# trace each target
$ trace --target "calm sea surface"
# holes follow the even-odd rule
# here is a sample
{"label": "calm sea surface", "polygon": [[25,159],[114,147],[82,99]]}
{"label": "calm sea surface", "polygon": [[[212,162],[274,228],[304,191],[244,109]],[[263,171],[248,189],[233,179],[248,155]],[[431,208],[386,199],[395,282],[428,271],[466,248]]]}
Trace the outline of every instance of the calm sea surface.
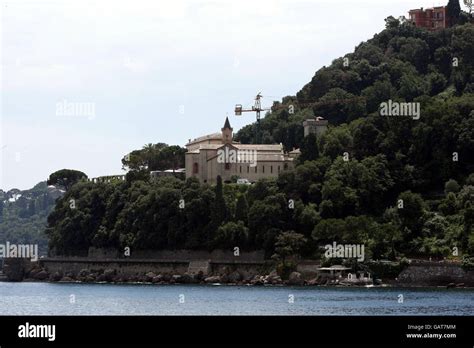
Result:
{"label": "calm sea surface", "polygon": [[[0,282],[0,315],[345,315],[474,315],[474,289],[349,288],[297,287],[260,287],[238,286],[184,285],[114,285],[102,284],[14,283]],[[403,303],[399,303],[400,295],[403,295]]]}

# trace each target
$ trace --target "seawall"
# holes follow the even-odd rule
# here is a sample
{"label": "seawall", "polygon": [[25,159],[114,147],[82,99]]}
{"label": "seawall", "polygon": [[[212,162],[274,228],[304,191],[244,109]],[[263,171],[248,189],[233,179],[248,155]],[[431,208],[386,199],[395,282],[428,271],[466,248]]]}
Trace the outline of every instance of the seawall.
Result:
{"label": "seawall", "polygon": [[399,274],[395,282],[395,285],[402,286],[440,286],[457,285],[462,284],[466,286],[473,287],[474,285],[474,270],[467,271],[463,269],[459,263],[449,262],[445,261],[441,262],[425,261],[413,260],[408,267]]}

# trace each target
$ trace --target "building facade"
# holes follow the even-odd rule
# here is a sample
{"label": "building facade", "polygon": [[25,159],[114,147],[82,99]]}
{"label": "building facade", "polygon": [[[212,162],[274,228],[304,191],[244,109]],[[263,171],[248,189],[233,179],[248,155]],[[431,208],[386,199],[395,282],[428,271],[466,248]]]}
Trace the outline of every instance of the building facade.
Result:
{"label": "building facade", "polygon": [[304,137],[308,136],[310,134],[315,134],[318,139],[327,129],[328,125],[328,121],[321,117],[317,117],[314,119],[308,119],[303,122],[304,132]]}
{"label": "building facade", "polygon": [[450,20],[447,14],[447,8],[444,6],[435,7],[424,9],[414,9],[409,11],[409,18],[410,22],[417,27],[424,28],[432,31],[447,28],[450,26]]}
{"label": "building facade", "polygon": [[299,150],[295,150],[288,153],[285,152],[282,144],[241,144],[233,140],[233,129],[230,125],[228,118],[226,118],[224,126],[221,130],[221,133],[216,133],[200,137],[189,142],[185,145],[188,151],[185,156],[186,170],[186,178],[194,177],[199,179],[203,183],[216,183],[217,176],[221,176],[224,182],[230,182],[232,177],[237,177],[254,182],[264,178],[275,178],[283,171],[288,170],[294,167],[294,159],[299,155]]}

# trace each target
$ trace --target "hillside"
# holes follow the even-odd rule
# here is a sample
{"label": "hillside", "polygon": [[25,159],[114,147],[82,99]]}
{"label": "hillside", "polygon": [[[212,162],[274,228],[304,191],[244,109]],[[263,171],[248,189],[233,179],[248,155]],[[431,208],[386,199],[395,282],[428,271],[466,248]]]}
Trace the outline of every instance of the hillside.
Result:
{"label": "hillside", "polygon": [[23,190],[13,189],[6,192],[0,189],[0,240],[16,244],[38,244],[40,253],[44,255],[47,253],[48,240],[44,233],[47,217],[54,208],[55,200],[63,194],[61,190],[47,186],[46,182],[42,182],[29,190]]}
{"label": "hillside", "polygon": [[[283,99],[283,104],[275,103],[276,112],[270,114],[261,121],[262,138],[265,143],[283,143],[286,150],[303,146],[303,120],[311,115],[322,116],[335,126],[320,143],[321,154],[333,159],[346,151],[358,159],[383,153],[388,159],[403,156],[403,164],[415,166],[416,179],[424,189],[442,189],[445,181],[451,178],[460,179],[474,171],[473,162],[468,159],[474,151],[473,142],[474,118],[472,112],[474,85],[473,75],[474,57],[474,27],[468,24],[436,32],[418,29],[408,24],[392,25],[372,39],[357,46],[354,52],[337,59],[329,66],[318,70],[313,78],[293,97],[289,96]],[[421,106],[421,116],[419,120],[414,120],[378,117],[379,104],[390,99],[396,101],[420,102]],[[254,123],[238,131],[237,138],[244,142],[251,142],[254,138]],[[453,167],[452,152],[458,152],[460,161]],[[291,116],[288,111],[291,104],[297,111]],[[298,107],[309,103],[310,107],[302,108]]]}
{"label": "hillside", "polygon": [[[388,20],[387,29],[356,47],[355,51],[318,70],[312,80],[295,95],[284,98],[262,121],[263,141],[267,143],[282,142],[287,149],[301,147],[302,153],[296,170],[283,172],[276,181],[262,180],[251,186],[219,183],[215,186],[203,185],[192,179],[184,181],[172,178],[150,181],[146,171],[146,155],[132,167],[125,182],[93,184],[84,180],[73,186],[59,202],[49,218],[47,232],[52,253],[84,256],[90,246],[114,248],[149,249],[230,249],[236,247],[246,250],[264,249],[267,255],[282,259],[289,255],[299,253],[305,257],[319,258],[322,254],[319,247],[332,242],[365,244],[367,258],[434,257],[456,257],[474,254],[474,237],[472,229],[474,222],[474,83],[473,79],[474,49],[474,27],[468,24],[433,33]],[[381,117],[378,111],[380,104],[389,100],[420,103],[420,117]],[[331,127],[321,138],[303,137],[302,120],[315,115],[327,118]],[[244,143],[252,142],[254,135],[253,123],[238,132],[237,137]],[[290,114],[290,105],[294,105],[297,112]],[[70,208],[70,199],[75,200],[75,209]]]}

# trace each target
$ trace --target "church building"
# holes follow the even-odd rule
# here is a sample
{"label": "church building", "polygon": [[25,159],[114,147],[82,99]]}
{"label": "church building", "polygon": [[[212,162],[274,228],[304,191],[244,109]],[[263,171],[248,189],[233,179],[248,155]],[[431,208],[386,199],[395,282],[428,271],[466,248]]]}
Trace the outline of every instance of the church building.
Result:
{"label": "church building", "polygon": [[[294,162],[300,153],[299,148],[286,153],[282,144],[243,144],[233,140],[233,130],[227,117],[221,132],[203,136],[189,141],[186,145],[187,151],[185,155],[185,166],[186,178],[195,177],[203,183],[215,183],[219,174],[224,182],[231,182],[232,178],[246,179],[252,183],[264,178],[275,178],[283,171],[294,168]],[[313,132],[319,138],[327,129],[328,121],[320,117],[304,121],[304,137]]]}
{"label": "church building", "polygon": [[296,150],[286,154],[282,144],[242,144],[233,140],[233,130],[227,117],[224,126],[221,130],[221,132],[203,136],[190,141],[186,144],[187,152],[185,156],[186,173],[186,177],[195,177],[204,183],[215,183],[219,174],[225,182],[230,182],[232,177],[237,177],[242,179],[246,179],[250,182],[258,181],[259,179],[277,177],[280,172],[294,167],[294,160],[300,152]]}

